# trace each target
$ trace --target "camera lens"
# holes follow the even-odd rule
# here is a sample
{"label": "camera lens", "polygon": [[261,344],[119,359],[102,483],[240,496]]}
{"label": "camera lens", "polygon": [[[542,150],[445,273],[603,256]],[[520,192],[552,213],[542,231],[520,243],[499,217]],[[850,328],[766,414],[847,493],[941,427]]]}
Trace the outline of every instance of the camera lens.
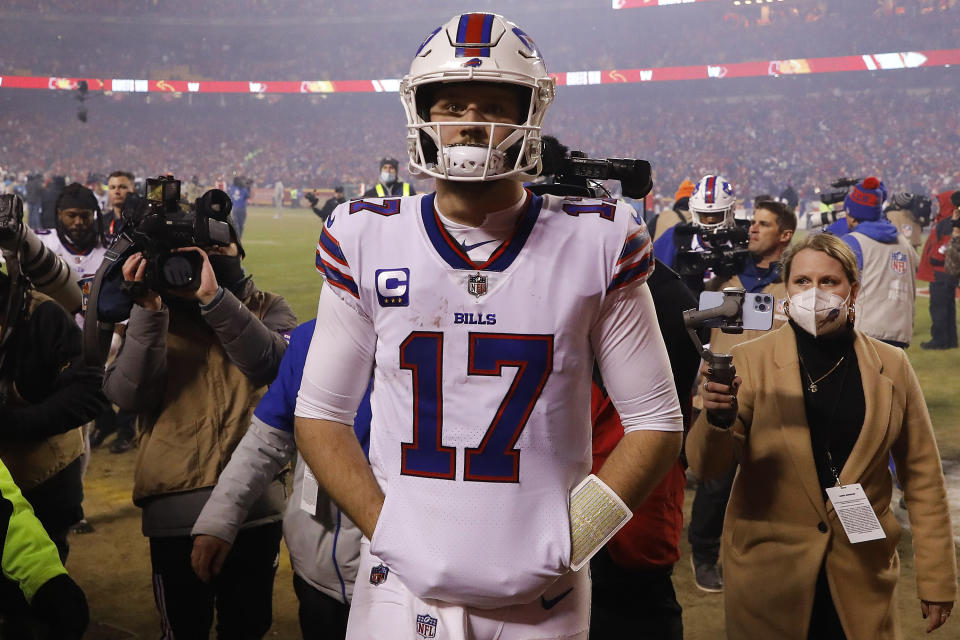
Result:
{"label": "camera lens", "polygon": [[768,303],[768,304],[772,302],[771,296],[767,295],[764,295],[763,298],[763,302]]}
{"label": "camera lens", "polygon": [[758,305],[757,308],[760,312],[765,312],[767,308],[767,305],[762,303]]}

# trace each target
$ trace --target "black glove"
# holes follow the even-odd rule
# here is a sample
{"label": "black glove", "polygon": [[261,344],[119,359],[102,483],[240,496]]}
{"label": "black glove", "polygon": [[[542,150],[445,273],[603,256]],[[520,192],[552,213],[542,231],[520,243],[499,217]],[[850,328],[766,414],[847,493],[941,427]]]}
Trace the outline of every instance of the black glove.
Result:
{"label": "black glove", "polygon": [[49,633],[44,637],[50,640],[72,640],[82,638],[89,624],[89,611],[87,601],[82,590],[67,574],[61,574],[49,580],[41,586],[34,596],[31,605],[32,611],[37,620],[49,628]]}

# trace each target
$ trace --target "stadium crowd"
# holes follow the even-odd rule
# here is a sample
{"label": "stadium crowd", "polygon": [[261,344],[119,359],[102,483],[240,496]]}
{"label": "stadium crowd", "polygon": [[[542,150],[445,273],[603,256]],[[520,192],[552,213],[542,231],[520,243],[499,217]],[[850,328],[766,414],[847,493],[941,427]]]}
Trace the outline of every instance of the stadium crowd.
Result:
{"label": "stadium crowd", "polygon": [[[867,90],[851,82],[848,90],[823,82],[781,86],[780,93],[761,92],[760,84],[745,82],[714,98],[692,99],[687,86],[679,83],[661,89],[653,100],[650,87],[564,88],[546,130],[567,146],[595,157],[637,157],[653,162],[656,194],[668,200],[682,180],[719,171],[738,184],[738,193],[747,200],[760,193],[778,194],[790,183],[805,203],[816,201],[818,191],[839,177],[882,173],[889,188],[929,194],[952,187],[960,178],[953,151],[960,140],[960,118],[956,111],[957,89],[938,86],[940,76],[929,76],[926,84],[933,88],[899,91],[899,78],[880,78],[881,86]],[[192,106],[169,97],[143,106],[141,96],[125,96],[122,101],[93,103],[86,125],[73,118],[72,106],[55,95],[25,103],[22,97],[5,99],[0,134],[3,166],[12,179],[37,172],[80,178],[122,163],[141,177],[169,172],[211,185],[243,174],[264,188],[280,180],[288,187],[311,189],[376,181],[375,157],[404,157],[403,138],[396,133],[402,122],[394,95],[287,96],[260,100],[247,96],[216,98],[195,96]],[[49,131],[62,131],[64,136],[50,136]]]}
{"label": "stadium crowd", "polygon": [[[151,13],[141,21],[92,22],[57,13],[57,19],[32,21],[27,14],[5,19],[0,27],[0,68],[21,75],[186,80],[286,81],[398,78],[406,71],[407,43],[422,38],[422,19],[415,14],[370,10],[387,18],[376,23],[376,42],[395,44],[373,62],[342,22],[271,24],[256,20],[236,23],[158,20]],[[544,38],[538,41],[555,72],[595,69],[641,68],[712,64],[953,48],[960,37],[957,3],[929,12],[870,12],[872,1],[849,2],[813,5],[810,14],[801,6],[776,7],[772,19],[747,18],[743,11],[731,11],[727,3],[712,3],[694,9],[679,22],[674,11],[656,11],[628,14],[637,20],[624,20],[624,12],[569,8],[552,11],[549,22],[556,33],[579,33],[579,38]],[[356,21],[363,13],[349,14],[338,19]],[[717,41],[729,42],[731,46],[716,48]],[[587,22],[593,25],[587,32],[579,26]],[[158,3],[158,16],[166,3]],[[818,43],[812,52],[810,42]]]}

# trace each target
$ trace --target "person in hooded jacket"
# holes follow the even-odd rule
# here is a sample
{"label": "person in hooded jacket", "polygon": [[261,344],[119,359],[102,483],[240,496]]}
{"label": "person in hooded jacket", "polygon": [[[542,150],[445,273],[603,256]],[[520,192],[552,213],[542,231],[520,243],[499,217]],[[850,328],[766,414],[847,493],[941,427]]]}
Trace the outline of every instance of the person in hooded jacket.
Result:
{"label": "person in hooded jacket", "polygon": [[284,498],[283,484],[275,479],[250,509],[219,577],[209,585],[200,580],[191,567],[191,530],[233,452],[249,426],[255,406],[276,375],[287,344],[283,334],[296,327],[296,318],[283,297],[259,290],[240,265],[244,253],[232,219],[228,218],[232,240],[229,246],[188,247],[178,251],[198,253],[202,261],[200,286],[194,291],[155,291],[143,284],[146,262],[141,252],[128,256],[121,269],[134,298],[125,341],[114,361],[108,366],[104,381],[104,394],[122,409],[139,414],[140,439],[134,471],[133,502],[142,509],[142,532],[149,538],[155,601],[158,609],[164,638],[207,638],[216,612],[218,638],[259,638],[266,634],[272,623],[272,589],[277,563]]}
{"label": "person in hooded jacket", "polygon": [[859,331],[889,344],[903,348],[908,347],[912,339],[916,292],[916,277],[919,259],[909,240],[888,220],[882,217],[882,207],[887,191],[877,178],[870,176],[854,186],[845,198],[846,220],[851,232],[841,237],[854,253],[861,276],[861,286],[858,300],[855,326]]}

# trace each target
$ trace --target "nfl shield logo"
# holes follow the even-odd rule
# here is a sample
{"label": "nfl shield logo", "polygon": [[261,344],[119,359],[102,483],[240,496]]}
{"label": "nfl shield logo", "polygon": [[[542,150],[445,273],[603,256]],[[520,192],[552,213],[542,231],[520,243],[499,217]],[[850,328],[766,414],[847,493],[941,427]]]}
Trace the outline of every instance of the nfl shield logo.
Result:
{"label": "nfl shield logo", "polygon": [[896,251],[891,254],[891,267],[895,273],[902,275],[906,273],[907,269],[907,257],[905,253],[901,251]]}
{"label": "nfl shield logo", "polygon": [[421,615],[417,615],[416,630],[418,635],[424,638],[433,638],[436,636],[437,624],[438,620],[428,614]]}
{"label": "nfl shield logo", "polygon": [[487,283],[487,276],[477,273],[476,274],[468,276],[468,284],[467,289],[469,294],[479,297],[486,294],[488,290]]}
{"label": "nfl shield logo", "polygon": [[370,578],[370,583],[375,586],[378,586],[384,583],[390,570],[382,563],[371,569]]}

